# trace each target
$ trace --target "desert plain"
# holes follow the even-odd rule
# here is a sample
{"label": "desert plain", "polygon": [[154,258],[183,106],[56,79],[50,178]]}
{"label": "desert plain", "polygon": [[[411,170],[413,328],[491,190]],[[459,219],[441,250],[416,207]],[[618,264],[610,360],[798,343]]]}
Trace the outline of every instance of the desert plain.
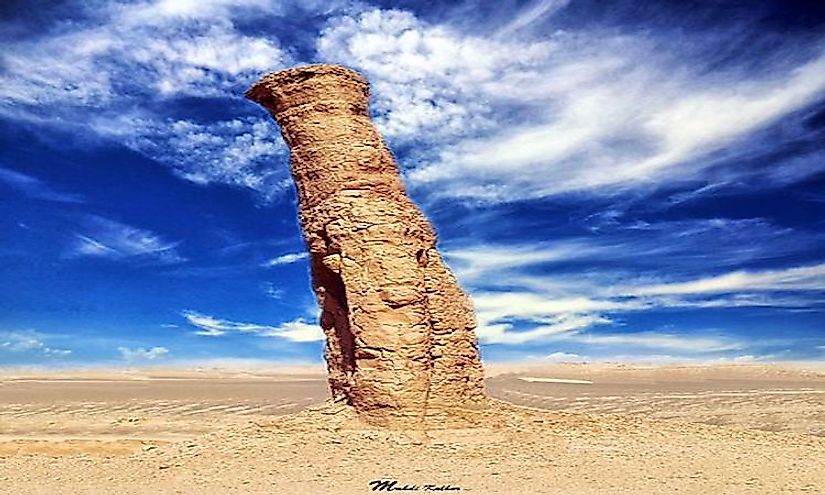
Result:
{"label": "desert plain", "polygon": [[486,390],[495,399],[490,410],[468,413],[465,424],[444,428],[433,420],[422,430],[385,429],[362,423],[347,406],[329,403],[325,371],[320,367],[289,367],[87,370],[3,370],[0,374],[0,494],[194,493],[315,494],[373,493],[377,482],[384,481],[385,491],[495,494],[732,493],[825,493],[825,367],[818,365],[703,365],[555,364],[528,362],[486,365]]}

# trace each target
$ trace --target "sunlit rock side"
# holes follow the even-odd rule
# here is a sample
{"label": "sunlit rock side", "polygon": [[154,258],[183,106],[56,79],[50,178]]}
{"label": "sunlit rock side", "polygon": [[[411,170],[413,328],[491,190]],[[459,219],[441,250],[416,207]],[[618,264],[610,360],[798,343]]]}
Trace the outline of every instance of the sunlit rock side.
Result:
{"label": "sunlit rock side", "polygon": [[369,87],[365,79],[352,70],[332,65],[309,65],[266,75],[245,94],[268,109],[278,123],[291,153],[291,167],[299,198],[300,220],[310,253],[313,284],[321,309],[320,323],[326,335],[325,355],[333,398],[351,404],[364,418],[384,425],[395,419],[419,419],[453,409],[476,408],[486,404],[472,306],[436,250],[436,234],[427,219],[408,197],[392,155],[370,119],[368,111]]}

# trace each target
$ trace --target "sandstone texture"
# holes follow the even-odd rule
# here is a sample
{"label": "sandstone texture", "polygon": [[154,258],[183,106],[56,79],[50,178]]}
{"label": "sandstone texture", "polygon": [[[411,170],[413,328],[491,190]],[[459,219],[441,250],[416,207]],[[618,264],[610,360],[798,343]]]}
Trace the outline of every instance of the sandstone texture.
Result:
{"label": "sandstone texture", "polygon": [[300,219],[310,253],[313,284],[321,309],[320,323],[326,335],[325,355],[333,399],[347,402],[373,423],[388,423],[395,419],[415,420],[456,408],[477,408],[486,405],[472,306],[437,252],[435,230],[407,195],[392,155],[368,115],[369,85],[357,72],[336,65],[309,65],[266,75],[247,92],[246,96],[269,110],[279,125],[291,155],[291,168],[299,199]]}

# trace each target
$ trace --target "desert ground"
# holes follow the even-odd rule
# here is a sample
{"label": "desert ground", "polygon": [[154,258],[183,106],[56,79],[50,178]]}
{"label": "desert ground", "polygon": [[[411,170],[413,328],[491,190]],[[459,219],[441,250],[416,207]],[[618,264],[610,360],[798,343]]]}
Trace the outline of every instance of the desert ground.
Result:
{"label": "desert ground", "polygon": [[496,399],[489,410],[468,413],[461,427],[441,428],[433,421],[425,431],[386,430],[361,423],[346,406],[325,403],[328,388],[322,368],[222,369],[170,369],[58,371],[7,370],[0,372],[0,494],[150,493],[185,493],[328,494],[371,493],[370,480],[396,480],[393,491],[430,492],[586,494],[645,493],[825,493],[825,370],[822,366],[782,365],[651,366],[607,364],[522,364],[487,365],[487,391]]}

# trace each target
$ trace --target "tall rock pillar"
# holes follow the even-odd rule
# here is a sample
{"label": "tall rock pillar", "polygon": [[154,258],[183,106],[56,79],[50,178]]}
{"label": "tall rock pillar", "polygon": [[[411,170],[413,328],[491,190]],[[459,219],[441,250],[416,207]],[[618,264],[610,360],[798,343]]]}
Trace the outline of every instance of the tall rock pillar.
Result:
{"label": "tall rock pillar", "polygon": [[368,113],[369,85],[358,73],[337,65],[309,65],[266,75],[246,93],[247,97],[268,109],[279,125],[290,151],[292,176],[297,187],[301,223],[310,254],[313,285],[321,308],[320,323],[326,337],[325,355],[333,398],[351,404],[360,414],[377,423],[388,423],[393,417],[422,418],[431,412],[484,405],[483,374],[475,334],[473,307],[436,251],[436,234],[426,218],[407,195],[392,155],[371,121]]}

